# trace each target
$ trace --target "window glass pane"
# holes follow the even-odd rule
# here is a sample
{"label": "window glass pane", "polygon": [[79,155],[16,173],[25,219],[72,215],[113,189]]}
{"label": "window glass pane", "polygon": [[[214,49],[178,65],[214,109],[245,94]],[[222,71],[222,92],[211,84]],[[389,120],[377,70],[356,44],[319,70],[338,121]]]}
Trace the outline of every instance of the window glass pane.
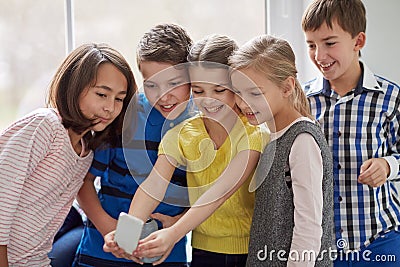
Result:
{"label": "window glass pane", "polygon": [[65,56],[64,25],[64,1],[44,0],[37,1],[17,0],[0,2],[0,101],[0,131],[4,129],[17,118],[25,114],[36,107],[44,106],[47,89],[50,80],[56,69]]}
{"label": "window glass pane", "polygon": [[121,0],[117,1],[107,0],[100,1],[96,0],[87,0],[83,1],[75,1],[75,41],[76,45],[89,41],[106,42],[121,51],[131,64],[138,82],[141,83],[141,78],[136,66],[135,56],[137,43],[143,34],[157,23],[168,22],[176,23],[184,27],[193,39],[197,40],[209,34],[215,33],[228,35],[235,39],[240,45],[255,36],[265,32],[264,11],[264,0],[249,0],[245,1],[239,0],[166,0],[149,0],[145,1],[139,0]]}
{"label": "window glass pane", "polygon": [[[161,0],[121,0],[117,1],[107,0],[87,0],[83,1],[73,1],[74,17],[75,47],[86,42],[106,42],[122,52],[132,66],[139,85],[141,84],[141,77],[137,69],[135,58],[136,46],[143,33],[159,22],[172,22],[182,25],[189,33],[193,39],[197,40],[209,34],[216,33],[229,35],[238,41],[239,45],[256,35],[264,33],[264,0],[249,0],[245,1],[233,0]],[[16,119],[37,107],[44,106],[47,87],[51,78],[65,56],[65,1],[42,0],[38,1],[14,0],[14,1],[0,1],[0,40],[1,44],[0,57],[0,132]]]}

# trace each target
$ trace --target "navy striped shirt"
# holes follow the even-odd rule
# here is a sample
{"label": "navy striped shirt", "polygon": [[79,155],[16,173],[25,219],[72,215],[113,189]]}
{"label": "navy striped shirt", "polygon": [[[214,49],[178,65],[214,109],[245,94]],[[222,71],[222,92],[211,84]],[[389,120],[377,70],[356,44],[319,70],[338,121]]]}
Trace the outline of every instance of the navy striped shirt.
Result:
{"label": "navy striped shirt", "polygon": [[[123,138],[126,142],[121,142],[116,148],[100,149],[95,151],[93,163],[89,171],[94,175],[101,177],[101,186],[98,196],[103,209],[116,220],[121,212],[128,212],[131,201],[139,185],[149,174],[158,156],[158,146],[165,132],[190,116],[193,102],[189,103],[185,111],[177,118],[173,120],[166,120],[161,113],[151,106],[144,94],[139,94],[138,101],[134,106],[134,112],[128,109],[126,116],[132,115],[130,125],[125,117]],[[104,238],[89,220],[85,229],[77,252],[78,256],[76,262],[83,266],[130,266],[129,262],[136,266],[132,261],[117,258],[111,254],[103,251]],[[164,199],[154,211],[171,216],[175,216],[182,213],[185,209],[184,203],[188,203],[188,195],[186,185],[186,171],[177,169],[174,173]],[[171,253],[167,258],[165,262],[186,262],[186,238],[182,238],[175,246]]]}
{"label": "navy striped shirt", "polygon": [[[335,232],[338,248],[346,251],[359,249],[367,246],[381,234],[386,231],[394,229],[398,230],[400,218],[399,173],[400,153],[400,131],[399,127],[400,117],[399,105],[400,101],[400,87],[394,83],[373,74],[366,65],[360,62],[362,73],[357,87],[344,96],[340,96],[330,88],[329,82],[321,76],[306,84],[304,88],[307,94],[312,112],[321,125],[333,154]],[[360,171],[360,166],[369,158],[385,158],[389,164],[391,172],[385,184],[379,187],[372,187],[362,184],[357,181]]]}

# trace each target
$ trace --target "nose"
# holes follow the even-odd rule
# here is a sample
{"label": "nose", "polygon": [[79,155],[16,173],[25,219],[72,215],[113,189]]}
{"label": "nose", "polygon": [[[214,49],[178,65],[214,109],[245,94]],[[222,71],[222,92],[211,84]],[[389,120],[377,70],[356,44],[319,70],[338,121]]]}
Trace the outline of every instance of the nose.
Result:
{"label": "nose", "polygon": [[235,101],[238,107],[242,110],[246,108],[247,106],[244,100],[239,95],[235,95]]}
{"label": "nose", "polygon": [[314,56],[315,60],[319,62],[323,61],[326,57],[326,53],[325,49],[324,49],[321,47],[316,47],[315,51],[315,55]]}
{"label": "nose", "polygon": [[113,113],[115,109],[115,103],[114,99],[110,99],[112,98],[108,99],[107,100],[104,106],[104,110],[108,112]]}

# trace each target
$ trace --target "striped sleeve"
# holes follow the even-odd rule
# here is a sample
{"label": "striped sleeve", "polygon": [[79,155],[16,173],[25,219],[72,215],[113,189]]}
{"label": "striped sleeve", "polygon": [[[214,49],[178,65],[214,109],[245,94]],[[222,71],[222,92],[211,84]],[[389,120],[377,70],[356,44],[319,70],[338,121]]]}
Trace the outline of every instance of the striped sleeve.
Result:
{"label": "striped sleeve", "polygon": [[0,228],[0,245],[8,245],[9,230],[13,221],[13,214],[15,213],[24,184],[25,180],[34,170],[38,163],[46,154],[49,149],[49,145],[52,139],[52,124],[43,116],[31,116],[23,119],[15,123],[3,132],[0,136]]}

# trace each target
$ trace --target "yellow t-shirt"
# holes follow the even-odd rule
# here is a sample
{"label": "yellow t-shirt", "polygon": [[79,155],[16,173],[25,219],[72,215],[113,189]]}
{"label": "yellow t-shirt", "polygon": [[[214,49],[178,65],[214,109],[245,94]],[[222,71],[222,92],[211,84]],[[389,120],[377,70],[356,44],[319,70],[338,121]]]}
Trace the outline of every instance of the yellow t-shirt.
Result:
{"label": "yellow t-shirt", "polygon": [[[241,150],[254,150],[261,153],[269,138],[266,128],[250,125],[245,116],[240,116],[223,144],[216,150],[206,130],[203,120],[201,115],[186,120],[167,132],[161,142],[158,155],[165,154],[175,159],[179,165],[186,167],[190,202],[193,204],[201,194],[205,192],[221,174],[231,161]],[[244,254],[248,252],[248,246],[251,222],[254,205],[254,193],[250,193],[248,189],[251,178],[250,176],[243,185],[219,208],[205,221],[192,231],[192,247],[200,249],[219,253],[232,254]]]}

